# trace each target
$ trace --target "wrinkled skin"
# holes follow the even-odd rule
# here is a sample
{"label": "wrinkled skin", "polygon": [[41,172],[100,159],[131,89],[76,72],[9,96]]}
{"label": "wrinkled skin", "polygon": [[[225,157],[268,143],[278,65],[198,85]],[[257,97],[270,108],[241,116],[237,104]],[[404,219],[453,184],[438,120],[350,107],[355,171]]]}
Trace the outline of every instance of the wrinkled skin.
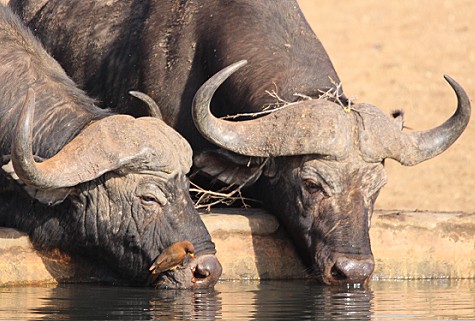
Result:
{"label": "wrinkled skin", "polygon": [[[314,155],[270,158],[259,173],[260,163],[246,162],[248,171],[261,174],[254,184],[250,187],[252,195],[263,201],[267,208],[278,217],[300,250],[300,255],[306,265],[310,267],[310,276],[327,284],[337,285],[351,280],[356,283],[366,283],[374,269],[374,260],[370,245],[369,232],[373,207],[380,190],[387,182],[386,173],[382,162],[369,163],[363,160],[356,149],[341,159],[325,156]],[[223,170],[218,176],[224,181],[232,182],[239,181],[243,176],[244,169],[237,171],[234,166],[230,168],[228,159],[217,162],[213,156],[208,158],[209,152],[198,158],[198,164],[206,172],[210,166],[214,171],[217,167]]]}
{"label": "wrinkled skin", "polygon": [[[249,196],[263,201],[264,206],[279,217],[297,245],[301,256],[311,268],[313,275],[326,284],[363,283],[369,281],[374,265],[368,233],[373,204],[380,189],[386,181],[382,164],[384,157],[366,159],[357,146],[352,146],[351,152],[338,157],[328,157],[329,153],[307,152],[292,156],[275,154],[262,168],[263,157],[230,148],[225,142],[221,145],[199,133],[193,125],[190,107],[196,91],[214,73],[241,59],[247,59],[249,64],[227,80],[213,96],[212,111],[216,116],[258,112],[277,101],[267,93],[275,91],[283,101],[297,102],[295,92],[315,99],[328,89],[338,93],[343,104],[347,100],[336,86],[340,81],[324,48],[307,23],[295,0],[237,0],[181,1],[167,0],[133,1],[109,1],[77,0],[66,3],[60,0],[11,0],[11,4],[69,73],[89,94],[115,106],[122,112],[137,115],[145,113],[144,107],[126,94],[129,89],[137,89],[150,95],[159,105],[165,122],[179,131],[193,147],[195,171],[210,181],[218,180],[225,184],[247,184]],[[298,115],[269,127],[289,127],[289,134],[274,136],[263,130],[250,130],[257,138],[269,138],[269,144],[283,144],[293,132],[293,125],[302,117]],[[238,141],[237,145],[254,145],[252,136],[247,143]],[[360,139],[357,133],[349,133],[354,143]],[[313,140],[318,141],[320,136],[314,135]]]}
{"label": "wrinkled skin", "polygon": [[[331,284],[337,284],[350,278],[363,282],[372,271],[374,264],[368,235],[373,206],[380,189],[387,181],[382,163],[369,164],[351,158],[340,161],[329,160],[316,156],[281,158],[274,159],[277,176],[270,177],[264,174],[257,184],[259,189],[269,191],[265,195],[273,194],[266,201],[284,224],[294,240],[299,244],[299,248],[308,250],[302,256],[306,264],[313,267],[314,277]],[[344,264],[346,259],[352,259],[360,265],[358,269],[352,269]]]}
{"label": "wrinkled skin", "polygon": [[[213,287],[221,274],[221,267],[215,256],[215,247],[188,194],[189,182],[186,175],[191,165],[191,148],[179,134],[159,119],[147,117],[135,118],[102,110],[74,84],[14,15],[4,7],[0,6],[0,72],[1,83],[0,93],[0,226],[15,228],[28,233],[35,248],[46,256],[53,255],[66,264],[79,264],[78,271],[86,281],[99,281],[137,285],[151,285],[149,268],[155,258],[172,243],[185,240],[193,242],[196,252],[195,260],[187,262],[181,270],[165,272],[153,286],[176,288]],[[54,265],[48,267],[60,282],[62,275],[56,275]]]}
{"label": "wrinkled skin", "polygon": [[[86,208],[85,215],[78,220],[75,225],[79,226],[83,224],[88,227],[79,231],[80,239],[91,240],[95,240],[96,246],[107,266],[116,266],[117,270],[125,274],[123,278],[133,280],[139,283],[147,283],[149,275],[148,269],[156,257],[170,244],[186,239],[191,239],[196,246],[201,256],[216,253],[210,237],[202,238],[208,234],[204,225],[198,215],[189,215],[195,213],[189,195],[186,177],[175,175],[144,175],[129,174],[123,177],[111,174],[105,176],[103,184],[92,189],[88,183],[77,196],[72,198],[72,205],[80,208],[84,204],[95,204],[90,208]],[[175,277],[179,287],[190,287],[185,280],[192,280],[197,262],[193,262],[186,270],[186,277]],[[160,285],[177,288],[177,284],[166,282]],[[212,285],[218,280],[211,281],[206,285]],[[114,249],[107,253],[108,248]],[[205,280],[197,278],[199,282]],[[118,255],[120,260],[116,263]]]}
{"label": "wrinkled skin", "polygon": [[[170,244],[185,239],[191,239],[200,254],[183,269],[164,273],[155,286],[174,288],[205,287],[215,285],[220,274],[213,273],[210,277],[206,277],[208,265],[220,265],[214,257],[215,248],[203,223],[194,210],[188,192],[187,179],[182,175],[131,174],[121,175],[111,173],[105,175],[97,180],[79,185],[64,202],[54,207],[50,207],[33,201],[16,188],[13,193],[1,192],[0,197],[2,201],[0,225],[18,228],[28,233],[35,247],[42,252],[58,249],[69,256],[86,258],[92,270],[98,274],[91,276],[100,280],[135,285],[143,285],[149,282],[149,268],[155,258]],[[211,269],[221,269],[220,266],[211,266]],[[19,206],[19,202],[30,206]],[[27,214],[35,211],[35,216]]]}

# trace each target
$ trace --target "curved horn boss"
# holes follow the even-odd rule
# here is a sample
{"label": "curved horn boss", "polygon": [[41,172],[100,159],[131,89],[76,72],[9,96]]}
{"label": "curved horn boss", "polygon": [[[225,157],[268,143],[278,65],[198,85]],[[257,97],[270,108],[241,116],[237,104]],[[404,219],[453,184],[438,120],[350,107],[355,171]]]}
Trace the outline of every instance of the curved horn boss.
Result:
{"label": "curved horn boss", "polygon": [[[33,89],[29,89],[17,123],[15,137],[12,146],[12,163],[18,176],[29,185],[42,189],[49,189],[69,187],[94,179],[107,172],[115,170],[127,171],[153,169],[172,167],[182,168],[185,173],[191,165],[185,154],[178,158],[165,148],[161,148],[159,156],[157,149],[147,144],[147,139],[143,139],[143,132],[140,128],[151,127],[150,131],[165,132],[161,135],[165,138],[179,136],[166,127],[158,124],[163,122],[156,118],[144,118],[138,119],[125,115],[114,115],[95,122],[86,128],[54,156],[40,163],[35,162],[32,152],[32,142],[33,118],[35,106],[35,93]],[[191,154],[190,148],[179,139],[170,139],[166,141],[153,143],[174,144],[181,144]],[[137,122],[143,123],[138,127]],[[116,137],[122,137],[118,141]]]}

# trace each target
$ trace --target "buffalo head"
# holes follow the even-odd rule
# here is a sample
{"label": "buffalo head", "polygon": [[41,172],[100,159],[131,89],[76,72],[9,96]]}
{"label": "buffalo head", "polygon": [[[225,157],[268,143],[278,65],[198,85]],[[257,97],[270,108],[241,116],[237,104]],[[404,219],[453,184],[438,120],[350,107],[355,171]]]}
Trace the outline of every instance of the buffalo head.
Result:
{"label": "buffalo head", "polygon": [[[208,151],[195,156],[195,164],[201,170],[227,183],[239,183],[243,181],[243,170],[236,170],[236,166],[241,165],[249,173],[254,166],[259,171],[249,183],[255,183],[265,205],[277,215],[298,246],[302,257],[311,267],[314,275],[327,284],[366,283],[374,270],[374,261],[370,246],[369,229],[374,204],[380,190],[387,181],[383,164],[386,158],[394,159],[404,165],[414,165],[436,156],[448,148],[461,134],[469,121],[471,109],[469,99],[461,86],[446,75],[447,80],[454,90],[458,99],[458,106],[454,115],[439,127],[423,132],[402,132],[402,121],[397,117],[387,117],[376,107],[366,104],[344,106],[322,99],[307,100],[289,105],[258,118],[241,121],[232,121],[215,118],[210,111],[210,101],[218,86],[246,62],[242,61],[220,71],[197,91],[193,104],[193,115],[196,126],[205,138],[223,149],[218,152]],[[267,159],[265,165],[257,166],[263,159]],[[241,154],[249,157],[243,162]]]}
{"label": "buffalo head", "polygon": [[[12,174],[29,194],[45,205],[34,203],[36,225],[22,228],[27,229],[35,245],[41,249],[58,248],[69,255],[86,257],[90,262],[111,270],[119,279],[136,284],[147,284],[151,278],[149,268],[157,256],[173,243],[189,239],[194,245],[196,257],[182,268],[163,273],[154,285],[177,288],[206,287],[215,285],[221,273],[221,267],[215,256],[215,247],[189,196],[187,173],[191,165],[191,149],[187,142],[175,131],[157,118],[145,117],[136,119],[125,115],[114,115],[92,122],[54,156],[41,162],[32,153],[32,139],[35,103],[35,91],[30,88],[16,126],[11,157],[14,170]],[[34,218],[22,218],[24,222]]]}

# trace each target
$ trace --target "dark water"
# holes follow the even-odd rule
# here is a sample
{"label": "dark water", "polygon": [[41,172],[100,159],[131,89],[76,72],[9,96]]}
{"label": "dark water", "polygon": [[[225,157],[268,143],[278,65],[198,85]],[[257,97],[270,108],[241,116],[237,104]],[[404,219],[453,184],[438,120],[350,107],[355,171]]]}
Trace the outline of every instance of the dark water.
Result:
{"label": "dark water", "polygon": [[0,288],[0,320],[17,320],[475,320],[475,280],[466,280],[458,281],[412,281],[372,282],[368,288],[324,287],[307,281],[269,282],[220,282],[214,290],[202,291],[187,291],[157,290],[145,288],[110,287],[86,285],[69,285],[54,287],[10,287]]}

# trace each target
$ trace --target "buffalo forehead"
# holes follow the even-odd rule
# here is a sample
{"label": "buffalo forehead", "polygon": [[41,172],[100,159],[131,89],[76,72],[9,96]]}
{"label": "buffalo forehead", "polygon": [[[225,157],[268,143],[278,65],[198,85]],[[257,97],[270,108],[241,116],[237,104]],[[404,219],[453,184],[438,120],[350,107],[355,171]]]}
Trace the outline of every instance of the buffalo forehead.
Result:
{"label": "buffalo forehead", "polygon": [[124,115],[116,115],[104,119],[90,126],[86,130],[92,131],[91,137],[101,144],[107,144],[112,149],[117,149],[116,154],[137,154],[144,153],[144,162],[147,158],[148,167],[162,170],[167,167],[170,171],[175,170],[187,172],[191,166],[192,158],[192,153],[191,148],[184,138],[173,129],[160,120],[155,118],[145,117],[136,119],[130,116]]}
{"label": "buffalo forehead", "polygon": [[356,153],[352,153],[346,158],[341,160],[329,159],[318,157],[306,160],[302,169],[302,178],[311,177],[315,178],[327,188],[331,191],[331,194],[339,194],[344,192],[357,186],[372,193],[386,183],[387,179],[384,167],[380,162],[375,163],[363,161]]}

